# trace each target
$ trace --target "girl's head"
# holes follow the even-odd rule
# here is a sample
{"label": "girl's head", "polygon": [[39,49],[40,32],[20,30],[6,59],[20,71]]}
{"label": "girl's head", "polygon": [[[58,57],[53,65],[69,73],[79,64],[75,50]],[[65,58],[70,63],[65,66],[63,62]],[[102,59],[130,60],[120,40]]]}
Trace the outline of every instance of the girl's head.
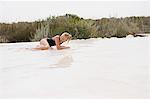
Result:
{"label": "girl's head", "polygon": [[63,42],[68,41],[69,43],[70,39],[71,41],[72,35],[67,32],[63,32],[61,35],[62,40]]}

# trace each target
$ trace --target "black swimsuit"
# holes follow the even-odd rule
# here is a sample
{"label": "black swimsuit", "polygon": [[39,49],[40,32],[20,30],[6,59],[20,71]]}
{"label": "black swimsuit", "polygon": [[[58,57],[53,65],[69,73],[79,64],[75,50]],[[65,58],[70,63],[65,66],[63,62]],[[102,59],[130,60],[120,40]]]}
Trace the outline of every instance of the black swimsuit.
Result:
{"label": "black swimsuit", "polygon": [[[53,46],[57,45],[56,44],[55,41],[51,38],[47,38],[47,42],[48,42],[50,47]],[[60,43],[61,44],[64,42]],[[60,38],[59,37],[59,39],[60,39]]]}
{"label": "black swimsuit", "polygon": [[48,42],[50,47],[53,46],[57,45],[56,44],[55,41],[51,38],[47,38],[47,42]]}

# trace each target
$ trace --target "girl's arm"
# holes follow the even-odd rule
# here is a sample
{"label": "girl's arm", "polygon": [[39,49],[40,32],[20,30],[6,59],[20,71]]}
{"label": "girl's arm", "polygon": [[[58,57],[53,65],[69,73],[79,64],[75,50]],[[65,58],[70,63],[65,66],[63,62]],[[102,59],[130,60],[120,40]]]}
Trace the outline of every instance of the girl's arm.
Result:
{"label": "girl's arm", "polygon": [[62,46],[60,45],[60,41],[59,36],[56,36],[55,39],[56,46],[57,50],[66,49],[71,47]]}

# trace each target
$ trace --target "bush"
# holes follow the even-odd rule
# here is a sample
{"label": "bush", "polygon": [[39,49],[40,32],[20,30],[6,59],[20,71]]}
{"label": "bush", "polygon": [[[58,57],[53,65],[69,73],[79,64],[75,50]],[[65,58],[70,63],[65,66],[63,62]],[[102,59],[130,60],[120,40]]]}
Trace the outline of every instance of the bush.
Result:
{"label": "bush", "polygon": [[59,16],[55,17],[56,16],[49,17],[45,20],[40,20],[33,22],[21,22],[8,24],[4,23],[0,23],[0,42],[14,42],[33,41],[38,41],[43,38],[48,37],[52,37],[56,35],[60,34],[64,31],[68,31],[73,37],[73,39],[83,39],[99,37],[109,37],[107,38],[114,37],[124,37],[129,34],[135,34],[139,32],[141,32],[150,33],[150,17],[136,17],[116,18],[104,18],[96,20],[89,19],[85,19],[81,18],[76,15],[68,14],[67,14],[63,16]]}

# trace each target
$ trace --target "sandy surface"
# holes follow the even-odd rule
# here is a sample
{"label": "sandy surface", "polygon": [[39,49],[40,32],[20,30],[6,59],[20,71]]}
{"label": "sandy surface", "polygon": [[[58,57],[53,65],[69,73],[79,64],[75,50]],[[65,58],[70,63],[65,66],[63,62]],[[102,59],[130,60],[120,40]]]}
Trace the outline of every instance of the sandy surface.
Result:
{"label": "sandy surface", "polygon": [[36,46],[39,42],[28,43],[0,44],[0,99],[150,99],[150,37],[138,37],[134,38],[131,37],[127,38],[121,38],[101,39],[77,40],[73,40],[69,43],[70,49],[63,50],[59,51],[55,50],[39,51],[33,51],[26,48],[32,48]]}

